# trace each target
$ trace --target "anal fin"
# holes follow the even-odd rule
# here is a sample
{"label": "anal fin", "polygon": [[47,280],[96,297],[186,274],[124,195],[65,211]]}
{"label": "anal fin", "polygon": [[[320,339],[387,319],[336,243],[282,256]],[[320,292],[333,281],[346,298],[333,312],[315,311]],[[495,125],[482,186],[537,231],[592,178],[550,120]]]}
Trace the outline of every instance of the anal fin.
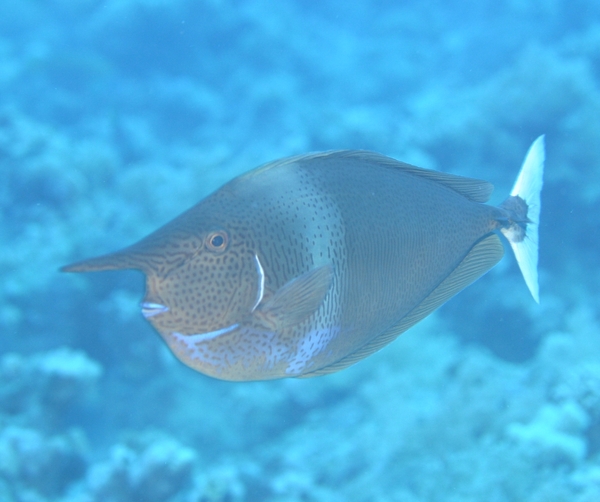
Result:
{"label": "anal fin", "polygon": [[490,269],[501,259],[504,253],[504,249],[498,236],[494,233],[485,237],[476,243],[465,257],[449,276],[445,279],[411,311],[397,323],[360,348],[341,359],[329,365],[309,373],[300,375],[301,378],[319,376],[339,371],[355,363],[377,351],[394,340],[402,333],[424,318],[460,291],[473,282]]}

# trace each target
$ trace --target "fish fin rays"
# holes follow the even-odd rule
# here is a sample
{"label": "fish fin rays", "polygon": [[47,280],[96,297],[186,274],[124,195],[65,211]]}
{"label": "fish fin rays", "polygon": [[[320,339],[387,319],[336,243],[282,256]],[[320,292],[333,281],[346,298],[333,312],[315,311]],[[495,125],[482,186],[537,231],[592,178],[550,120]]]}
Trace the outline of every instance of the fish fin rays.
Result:
{"label": "fish fin rays", "polygon": [[268,299],[255,310],[255,314],[259,319],[263,317],[266,324],[273,324],[277,327],[283,328],[298,324],[303,321],[320,307],[331,285],[333,277],[333,266],[325,265],[309,271],[289,281],[281,287]]}
{"label": "fish fin rays", "polygon": [[522,216],[526,221],[524,236],[509,229],[502,229],[502,233],[506,236],[515,255],[518,264],[529,290],[535,301],[539,304],[538,264],[539,234],[539,226],[541,206],[541,192],[543,184],[543,175],[545,158],[544,135],[540,135],[532,144],[529,149],[509,198],[514,197],[520,198],[525,203],[526,213]]}
{"label": "fish fin rays", "polygon": [[504,249],[498,236],[494,233],[487,236],[475,244],[470,251],[450,275],[443,281],[422,301],[396,324],[360,348],[341,359],[323,368],[300,376],[301,377],[310,377],[323,375],[335,372],[350,366],[372,354],[391,342],[404,332],[431,313],[457,293],[473,282],[490,269],[501,259],[504,253]]}
{"label": "fish fin rays", "polygon": [[245,178],[256,176],[262,171],[294,163],[301,163],[321,159],[337,160],[353,159],[392,168],[439,183],[455,191],[470,200],[476,202],[483,203],[488,201],[494,189],[493,185],[486,181],[418,167],[394,159],[375,152],[364,150],[334,150],[300,155],[289,157],[265,164],[246,174]]}
{"label": "fish fin rays", "polygon": [[486,181],[418,167],[405,163],[375,152],[358,150],[340,151],[328,152],[327,155],[359,159],[363,161],[397,169],[413,175],[439,183],[453,190],[472,201],[482,203],[488,201],[494,189],[493,185]]}

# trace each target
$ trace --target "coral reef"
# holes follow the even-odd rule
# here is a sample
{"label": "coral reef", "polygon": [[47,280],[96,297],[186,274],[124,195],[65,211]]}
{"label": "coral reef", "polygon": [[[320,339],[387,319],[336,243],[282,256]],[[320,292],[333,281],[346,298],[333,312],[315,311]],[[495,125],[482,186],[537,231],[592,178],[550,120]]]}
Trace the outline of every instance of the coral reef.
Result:
{"label": "coral reef", "polygon": [[184,500],[182,496],[190,486],[195,457],[194,451],[169,438],[135,438],[136,445],[117,444],[111,448],[109,459],[92,466],[89,470],[85,483],[87,496],[85,498],[94,501],[117,501],[142,500],[150,502],[160,502]]}

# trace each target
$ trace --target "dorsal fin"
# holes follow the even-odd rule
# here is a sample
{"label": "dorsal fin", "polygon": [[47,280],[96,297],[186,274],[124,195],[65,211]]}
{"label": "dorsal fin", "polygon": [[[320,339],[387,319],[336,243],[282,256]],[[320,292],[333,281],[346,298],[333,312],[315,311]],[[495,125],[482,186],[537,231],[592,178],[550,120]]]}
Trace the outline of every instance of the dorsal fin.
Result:
{"label": "dorsal fin", "polygon": [[437,182],[453,190],[474,202],[484,203],[488,201],[494,189],[493,185],[486,181],[422,168],[405,163],[375,152],[364,150],[335,150],[329,151],[304,154],[288,157],[267,163],[245,174],[241,178],[251,177],[265,170],[295,163],[300,163],[318,159],[353,159],[401,170],[408,173]]}
{"label": "dorsal fin", "polygon": [[343,150],[325,153],[329,155],[341,158],[353,158],[401,170],[408,173],[440,183],[457,192],[472,201],[482,203],[488,201],[494,189],[493,185],[486,181],[422,168],[405,163],[375,152],[360,150]]}
{"label": "dorsal fin", "polygon": [[445,279],[422,301],[396,324],[357,350],[334,363],[318,370],[300,376],[300,378],[318,376],[335,372],[345,368],[355,363],[377,351],[395,339],[402,333],[424,318],[456,294],[474,281],[494,266],[502,258],[504,251],[502,244],[498,236],[494,233],[487,236],[475,244],[470,251],[449,276]]}

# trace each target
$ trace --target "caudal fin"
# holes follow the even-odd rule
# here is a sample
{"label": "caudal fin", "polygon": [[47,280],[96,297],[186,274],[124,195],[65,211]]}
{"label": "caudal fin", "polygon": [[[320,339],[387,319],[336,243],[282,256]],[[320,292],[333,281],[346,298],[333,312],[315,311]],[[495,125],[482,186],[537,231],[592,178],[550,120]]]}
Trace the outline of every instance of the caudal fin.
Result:
{"label": "caudal fin", "polygon": [[545,156],[544,141],[543,134],[533,142],[528,151],[510,196],[501,206],[506,209],[517,217],[511,221],[511,225],[501,230],[508,240],[512,248],[525,281],[535,301],[539,303],[538,267],[538,235],[541,204],[540,196],[543,183],[543,173]]}

